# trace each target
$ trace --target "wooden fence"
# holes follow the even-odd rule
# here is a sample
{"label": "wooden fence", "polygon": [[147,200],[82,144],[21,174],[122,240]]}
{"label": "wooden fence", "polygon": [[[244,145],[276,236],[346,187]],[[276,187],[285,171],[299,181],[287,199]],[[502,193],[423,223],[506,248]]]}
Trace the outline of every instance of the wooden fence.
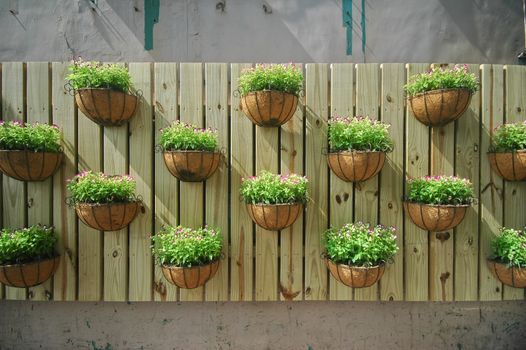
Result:
{"label": "wooden fence", "polygon": [[[255,128],[239,109],[236,82],[242,70],[251,64],[181,63],[127,63],[135,85],[144,94],[139,109],[129,125],[118,128],[99,127],[77,110],[72,96],[63,89],[69,63],[9,62],[1,65],[2,116],[4,120],[14,119],[58,124],[62,130],[65,164],[53,178],[42,183],[23,183],[4,176],[1,180],[1,227],[19,227],[30,224],[53,224],[60,238],[61,264],[53,280],[29,290],[0,287],[0,297],[8,299],[137,301],[242,300],[480,300],[524,299],[524,290],[504,287],[491,275],[485,264],[491,238],[501,225],[520,228],[526,224],[526,184],[506,182],[490,171],[486,155],[491,130],[500,123],[526,120],[526,67],[494,65],[468,65],[481,80],[481,90],[475,94],[468,111],[456,122],[441,128],[427,128],[410,115],[404,100],[403,86],[408,76],[427,70],[430,64],[308,64],[304,66],[305,88],[300,107],[291,121],[280,128]],[[370,288],[353,290],[338,283],[328,273],[321,259],[320,235],[326,228],[358,220],[397,226],[400,251],[378,284]],[[219,272],[205,287],[190,291],[177,289],[165,281],[152,259],[149,236],[164,224],[179,224],[195,226],[205,223],[221,228],[225,237],[224,253]],[[329,171],[323,151],[327,146],[327,119],[335,115],[366,115],[390,123],[395,147],[380,175],[364,183],[355,185],[341,181]],[[114,174],[130,173],[137,181],[137,192],[144,199],[146,210],[125,231],[100,233],[78,222],[73,210],[66,205],[65,181],[84,168]],[[406,178],[428,174],[454,174],[471,179],[478,197],[462,224],[451,232],[436,234],[420,230],[404,215],[401,202]],[[302,217],[290,228],[279,232],[267,232],[253,225],[239,197],[240,178],[266,170],[277,172],[296,172],[308,175],[311,201]],[[218,173],[204,184],[178,182],[166,169],[160,154],[154,151],[160,129],[176,119],[217,128],[221,144],[227,156]]]}

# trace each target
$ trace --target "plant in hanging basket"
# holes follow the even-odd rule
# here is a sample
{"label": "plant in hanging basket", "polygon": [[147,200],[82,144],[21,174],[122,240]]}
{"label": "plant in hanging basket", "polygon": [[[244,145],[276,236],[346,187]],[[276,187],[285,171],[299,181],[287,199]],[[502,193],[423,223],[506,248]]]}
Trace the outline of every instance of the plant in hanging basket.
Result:
{"label": "plant in hanging basket", "polygon": [[23,288],[36,286],[46,281],[53,276],[60,262],[60,257],[55,252],[55,245],[57,240],[52,227],[38,225],[26,228],[18,229],[4,229],[0,230],[0,283],[13,287]]}
{"label": "plant in hanging basket", "polygon": [[86,171],[77,175],[68,181],[67,188],[71,192],[70,203],[75,206],[76,213],[83,223],[90,227],[100,231],[116,231],[127,227],[143,208],[142,201],[135,196],[135,180],[128,175],[118,176],[111,176],[101,173],[95,173],[90,171]]}
{"label": "plant in hanging basket", "polygon": [[357,222],[359,223],[349,223],[338,229],[332,228],[324,232],[323,239],[323,244],[325,248],[324,261],[330,272],[333,277],[340,282],[350,287],[357,288],[369,287],[378,281],[383,275],[385,268],[385,263],[391,260],[398,250],[396,241],[395,228],[379,225],[374,227],[367,223]]}
{"label": "plant in hanging basket", "polygon": [[453,69],[449,69],[441,67],[434,67],[426,73],[418,74],[410,78],[409,82],[405,87],[408,104],[413,114],[419,121],[428,126],[442,126],[459,118],[465,111],[468,107],[473,93],[478,90],[478,81],[476,77],[473,73],[469,73],[466,65],[455,65]]}
{"label": "plant in hanging basket", "polygon": [[341,179],[348,182],[353,182],[364,181],[376,175],[383,167],[385,160],[385,153],[392,151],[393,143],[388,131],[389,125],[363,117],[332,117],[329,122],[328,134],[329,144],[329,151],[327,157],[329,166],[334,173]]}
{"label": "plant in hanging basket", "polygon": [[289,121],[293,116],[296,110],[298,103],[298,96],[302,88],[303,82],[303,77],[301,71],[293,64],[258,64],[253,68],[244,70],[238,81],[241,100],[240,107],[247,117],[254,123],[260,126],[267,127],[277,127]]}
{"label": "plant in hanging basket", "polygon": [[507,228],[503,228],[498,236],[491,242],[493,254],[487,261],[488,266],[495,277],[503,283],[509,286],[517,288],[526,288],[526,235],[524,231]]}
{"label": "plant in hanging basket", "polygon": [[21,181],[42,181],[54,174],[61,164],[63,156],[60,145],[60,132],[57,126],[37,123],[23,123],[18,121],[4,122],[0,121],[0,171],[6,175]]}
{"label": "plant in hanging basket", "polygon": [[167,128],[161,129],[160,146],[163,152],[163,156],[165,164],[172,175],[183,181],[192,182],[199,182],[204,181],[213,175],[220,163],[221,158],[221,154],[218,148],[218,143],[217,132],[209,128],[198,128],[197,126],[177,121]]}
{"label": "plant in hanging basket", "polygon": [[488,158],[492,169],[500,176],[506,180],[511,181],[521,181],[526,179],[526,122],[521,123],[511,123],[502,125],[495,129],[491,142],[490,148],[488,152]]}
{"label": "plant in hanging basket", "polygon": [[240,190],[241,196],[245,203],[249,214],[253,221],[258,225],[267,230],[274,231],[280,230],[290,226],[294,223],[302,211],[307,200],[307,178],[296,174],[273,174],[264,170],[259,176],[254,176],[243,179]]}
{"label": "plant in hanging basket", "polygon": [[196,229],[180,226],[175,227],[164,226],[161,231],[152,237],[152,250],[158,264],[161,266],[163,274],[167,281],[181,288],[190,289],[196,288],[202,286],[216,274],[222,252],[222,236],[219,229],[210,228],[206,226],[203,228]]}
{"label": "plant in hanging basket", "polygon": [[79,108],[86,116],[99,125],[110,126],[117,126],[126,123],[135,113],[138,102],[138,98],[135,93],[132,93],[133,87],[130,75],[126,68],[118,66],[114,64],[105,64],[94,62],[83,62],[79,60],[74,62],[70,67],[70,73],[66,78],[71,89],[75,90],[75,100]]}
{"label": "plant in hanging basket", "polygon": [[459,178],[454,176],[426,176],[426,177],[410,180],[408,182],[408,195],[404,203],[404,209],[414,223],[419,227],[425,230],[436,232],[444,231],[455,228],[463,219],[474,198],[472,185],[468,179]]}

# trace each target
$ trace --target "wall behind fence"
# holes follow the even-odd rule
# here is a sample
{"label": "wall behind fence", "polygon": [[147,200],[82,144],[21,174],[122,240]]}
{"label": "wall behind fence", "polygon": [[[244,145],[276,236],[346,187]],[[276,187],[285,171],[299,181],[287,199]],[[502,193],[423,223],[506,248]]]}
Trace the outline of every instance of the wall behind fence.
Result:
{"label": "wall behind fence", "polygon": [[[136,87],[143,92],[139,111],[128,125],[118,128],[101,127],[88,120],[75,106],[73,97],[63,89],[69,63],[11,62],[1,65],[2,118],[55,123],[62,128],[65,163],[52,180],[27,184],[2,176],[1,181],[2,227],[15,227],[39,223],[56,225],[62,261],[53,280],[28,290],[0,286],[0,296],[7,299],[140,301],[241,300],[482,300],[524,299],[524,290],[502,286],[491,274],[485,264],[491,238],[501,225],[520,228],[526,224],[526,184],[504,182],[490,170],[486,156],[491,130],[500,123],[526,120],[526,67],[494,65],[469,65],[469,69],[479,77],[482,87],[474,96],[469,109],[458,121],[441,128],[428,129],[412,117],[405,104],[403,88],[408,76],[425,71],[430,64],[308,64],[302,67],[305,78],[305,92],[294,118],[279,129],[254,127],[239,109],[236,81],[242,70],[251,64],[197,63],[127,63]],[[338,283],[328,273],[321,259],[321,234],[326,228],[358,220],[397,226],[400,251],[378,284],[369,288],[353,290]],[[224,235],[224,258],[216,275],[205,287],[190,291],[176,288],[165,281],[152,259],[149,236],[163,224],[196,226],[206,223],[221,228]],[[345,183],[329,172],[325,159],[327,119],[336,115],[365,115],[390,123],[395,147],[380,175],[360,184]],[[137,180],[137,195],[142,196],[146,210],[125,231],[100,233],[77,221],[73,209],[66,205],[66,180],[85,168],[113,174],[129,173]],[[429,233],[418,228],[404,215],[401,202],[407,178],[429,174],[455,174],[472,180],[478,199],[460,226],[445,234]],[[262,170],[302,173],[308,175],[311,200],[301,218],[291,227],[280,232],[269,232],[253,225],[238,195],[242,177],[258,173]],[[154,152],[160,129],[177,119],[217,129],[226,156],[218,172],[204,184],[178,182],[165,167],[160,153]]]}

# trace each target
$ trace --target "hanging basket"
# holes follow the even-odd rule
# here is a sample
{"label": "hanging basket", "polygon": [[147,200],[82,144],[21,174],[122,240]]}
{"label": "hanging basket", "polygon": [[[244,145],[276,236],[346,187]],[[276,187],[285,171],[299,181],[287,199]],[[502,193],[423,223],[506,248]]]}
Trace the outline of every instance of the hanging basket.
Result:
{"label": "hanging basket", "polygon": [[75,209],[78,216],[83,223],[90,227],[100,231],[117,231],[126,227],[135,219],[142,207],[142,201],[134,201],[136,202],[102,204],[80,203],[75,203]]}
{"label": "hanging basket", "polygon": [[215,276],[219,265],[219,260],[217,260],[205,265],[188,267],[181,267],[165,265],[162,265],[162,271],[166,280],[180,288],[189,289],[193,289],[204,285],[208,281]]}
{"label": "hanging basket", "polygon": [[508,267],[506,264],[498,262],[494,260],[488,259],[487,264],[493,275],[501,282],[506,285],[516,288],[526,288],[526,268],[514,267]]}
{"label": "hanging basket", "polygon": [[384,165],[385,159],[385,152],[373,152],[351,151],[343,151],[341,152],[328,153],[327,160],[328,160],[328,164],[332,171],[341,179],[348,182],[355,182],[364,181],[378,174]]}
{"label": "hanging basket", "polygon": [[287,203],[285,204],[247,204],[246,206],[249,214],[253,221],[259,226],[270,231],[276,231],[281,230],[290,226],[296,221],[299,215],[303,210],[303,203]]}
{"label": "hanging basket", "polygon": [[210,177],[217,169],[220,163],[221,156],[221,152],[195,151],[178,150],[176,151],[164,151],[163,154],[164,161],[171,174],[182,181],[191,182],[199,182],[204,181]]}
{"label": "hanging basket", "polygon": [[134,95],[105,88],[84,88],[75,91],[75,100],[79,108],[86,116],[99,125],[108,126],[117,126],[126,123],[135,113],[138,102],[138,97]]}
{"label": "hanging basket", "polygon": [[6,175],[21,181],[42,181],[54,174],[60,166],[62,161],[63,156],[63,152],[35,152],[27,150],[0,150],[0,171]]}
{"label": "hanging basket", "polygon": [[413,114],[420,122],[428,126],[442,126],[461,117],[468,107],[472,96],[471,92],[467,89],[442,89],[440,90],[433,90],[417,94],[417,95],[408,97],[408,103]]}
{"label": "hanging basket", "polygon": [[344,265],[335,263],[326,257],[324,261],[332,276],[338,281],[352,288],[362,288],[369,287],[376,283],[382,276],[385,270],[385,264],[383,263],[379,265],[368,267]]}
{"label": "hanging basket", "polygon": [[254,123],[259,126],[266,127],[277,127],[289,121],[293,116],[296,110],[298,103],[298,97],[292,94],[279,91],[269,90],[265,90],[261,91],[255,91],[241,97],[241,102],[240,107],[247,117]]}
{"label": "hanging basket", "polygon": [[522,150],[521,151],[496,153],[492,152],[488,153],[488,157],[491,167],[497,174],[503,178],[508,181],[521,181],[526,179],[526,151]]}
{"label": "hanging basket", "polygon": [[431,205],[419,203],[407,202],[404,202],[404,208],[413,223],[424,230],[435,232],[442,232],[455,228],[464,219],[466,212],[470,205]]}
{"label": "hanging basket", "polygon": [[6,265],[0,265],[0,283],[13,287],[22,288],[32,287],[43,283],[53,276],[57,269],[60,261],[60,256],[55,257],[50,259],[22,264]]}

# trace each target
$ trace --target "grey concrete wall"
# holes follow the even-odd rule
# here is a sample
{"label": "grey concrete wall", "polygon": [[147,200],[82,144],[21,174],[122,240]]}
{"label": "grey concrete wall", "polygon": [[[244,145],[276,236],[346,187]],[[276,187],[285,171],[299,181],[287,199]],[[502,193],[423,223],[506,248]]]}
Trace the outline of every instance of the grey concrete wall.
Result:
{"label": "grey concrete wall", "polygon": [[526,302],[448,303],[381,303],[359,302],[245,303],[103,303],[3,302],[0,307],[0,349],[102,349],[106,350],[125,349],[290,349],[318,350],[344,349],[526,349]]}
{"label": "grey concrete wall", "polygon": [[[353,13],[353,56],[346,56],[346,32],[342,20],[342,0],[224,0],[224,11],[216,8],[217,0],[181,0],[161,1],[159,22],[154,26],[153,51],[144,51],[144,0],[93,0],[97,5],[92,7],[89,0],[1,0],[0,5],[0,61],[13,60],[67,60],[76,54],[88,59],[115,61],[195,61],[218,62],[455,62],[478,63],[516,63],[516,56],[524,47],[524,32],[521,0],[366,0],[366,55],[361,53],[361,0],[354,0]],[[272,13],[266,15],[263,4],[272,9]]]}

